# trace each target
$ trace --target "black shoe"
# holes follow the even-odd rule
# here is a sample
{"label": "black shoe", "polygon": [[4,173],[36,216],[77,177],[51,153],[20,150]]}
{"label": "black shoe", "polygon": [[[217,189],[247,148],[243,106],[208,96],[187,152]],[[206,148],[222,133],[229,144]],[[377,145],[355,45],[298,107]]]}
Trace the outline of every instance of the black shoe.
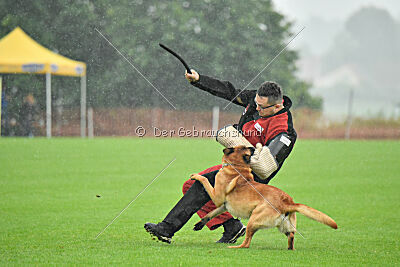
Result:
{"label": "black shoe", "polygon": [[[185,194],[172,209],[167,215],[161,223],[156,224],[150,223],[146,223],[144,226],[147,232],[156,237],[162,242],[171,243],[171,239],[173,235],[183,227],[192,216],[195,213],[211,199],[208,194],[200,182],[196,181],[189,189]],[[203,175],[210,181],[211,185],[214,185],[215,176],[218,172],[218,170]]]}
{"label": "black shoe", "polygon": [[245,226],[237,219],[233,219],[233,218],[223,223],[224,228],[224,232],[222,238],[219,240],[215,242],[217,243],[236,243],[237,239],[245,234],[246,230],[246,226]]}
{"label": "black shoe", "polygon": [[148,232],[153,236],[157,237],[159,241],[165,242],[169,244],[171,243],[171,241],[173,234],[170,234],[170,231],[168,226],[163,222],[156,224],[150,223],[146,223],[144,226],[145,230]]}

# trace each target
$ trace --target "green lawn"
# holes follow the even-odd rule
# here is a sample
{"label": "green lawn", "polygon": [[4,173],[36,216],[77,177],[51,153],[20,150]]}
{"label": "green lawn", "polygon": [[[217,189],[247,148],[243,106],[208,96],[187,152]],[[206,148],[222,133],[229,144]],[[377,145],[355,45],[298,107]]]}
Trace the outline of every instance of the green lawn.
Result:
{"label": "green lawn", "polygon": [[[399,235],[400,213],[400,141],[299,141],[279,174],[271,183],[289,193],[295,201],[309,205],[326,213],[336,220],[340,229],[334,230],[298,214],[298,230],[305,238],[297,234],[295,240],[296,251],[287,251],[287,238],[275,229],[259,231],[254,237],[250,249],[236,250],[228,249],[226,245],[213,243],[221,236],[223,228],[211,232],[207,229],[197,232],[191,230],[198,218],[196,214],[183,229],[175,235],[171,245],[153,241],[143,227],[144,222],[159,222],[181,196],[181,186],[190,174],[219,163],[222,156],[222,147],[212,140],[159,138],[155,139],[125,138],[109,138],[89,140],[75,139],[15,139],[1,138],[0,146],[0,264],[63,264],[196,265],[290,265],[294,264],[305,265],[398,265],[400,261]],[[176,161],[96,240],[95,236],[176,156]]]}

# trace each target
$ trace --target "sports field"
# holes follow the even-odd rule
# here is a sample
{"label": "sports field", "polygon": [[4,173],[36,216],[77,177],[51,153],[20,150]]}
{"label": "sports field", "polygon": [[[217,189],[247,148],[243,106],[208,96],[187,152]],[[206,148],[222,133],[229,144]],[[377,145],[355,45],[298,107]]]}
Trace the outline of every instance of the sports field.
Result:
{"label": "sports field", "polygon": [[[285,265],[398,265],[400,261],[399,229],[400,219],[400,141],[299,141],[278,176],[273,179],[271,184],[282,189],[291,195],[296,202],[303,203],[327,213],[338,223],[339,229],[335,230],[298,214],[297,229],[305,238],[296,233],[295,244],[296,251],[287,251],[287,238],[275,229],[259,231],[255,234],[250,249],[234,250],[228,249],[227,245],[213,243],[221,236],[223,229],[191,231],[198,218],[196,214],[183,229],[175,235],[171,245],[153,241],[143,227],[144,222],[159,222],[181,196],[181,186],[190,174],[220,163],[223,148],[213,140],[160,138],[156,139],[124,138],[109,138],[88,140],[76,139],[16,139],[2,138],[0,144],[0,264],[40,264],[153,265],[217,266],[240,265],[246,266]],[[96,236],[173,158],[177,158],[146,191],[95,241]]]}

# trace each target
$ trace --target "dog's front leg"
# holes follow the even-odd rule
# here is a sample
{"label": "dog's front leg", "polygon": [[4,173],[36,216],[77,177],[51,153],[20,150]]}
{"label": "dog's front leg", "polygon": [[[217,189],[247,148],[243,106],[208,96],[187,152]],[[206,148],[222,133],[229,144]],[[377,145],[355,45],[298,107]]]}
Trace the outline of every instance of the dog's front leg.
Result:
{"label": "dog's front leg", "polygon": [[210,212],[204,217],[196,224],[195,225],[193,229],[194,231],[198,231],[202,229],[210,220],[219,215],[223,213],[227,210],[225,206],[226,205],[223,205],[219,207]]}
{"label": "dog's front leg", "polygon": [[212,200],[213,200],[214,204],[217,204],[214,202],[215,196],[215,190],[210,183],[207,178],[198,174],[193,174],[190,176],[192,180],[196,180],[200,182],[203,186]]}
{"label": "dog's front leg", "polygon": [[230,182],[226,188],[225,193],[225,195],[228,195],[236,186],[237,182],[239,178],[240,177],[237,177],[235,178]]}

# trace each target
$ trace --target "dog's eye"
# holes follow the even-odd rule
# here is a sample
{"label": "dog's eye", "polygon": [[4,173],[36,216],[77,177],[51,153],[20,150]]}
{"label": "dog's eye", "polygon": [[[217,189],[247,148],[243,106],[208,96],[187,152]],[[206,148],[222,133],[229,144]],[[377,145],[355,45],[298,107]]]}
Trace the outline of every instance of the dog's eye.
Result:
{"label": "dog's eye", "polygon": [[251,156],[249,155],[245,155],[244,154],[243,159],[246,164],[250,164],[250,160]]}
{"label": "dog's eye", "polygon": [[249,151],[250,150],[252,156],[254,154],[255,148],[253,147],[248,147]]}
{"label": "dog's eye", "polygon": [[223,151],[223,153],[227,156],[234,152],[234,148],[225,148]]}

